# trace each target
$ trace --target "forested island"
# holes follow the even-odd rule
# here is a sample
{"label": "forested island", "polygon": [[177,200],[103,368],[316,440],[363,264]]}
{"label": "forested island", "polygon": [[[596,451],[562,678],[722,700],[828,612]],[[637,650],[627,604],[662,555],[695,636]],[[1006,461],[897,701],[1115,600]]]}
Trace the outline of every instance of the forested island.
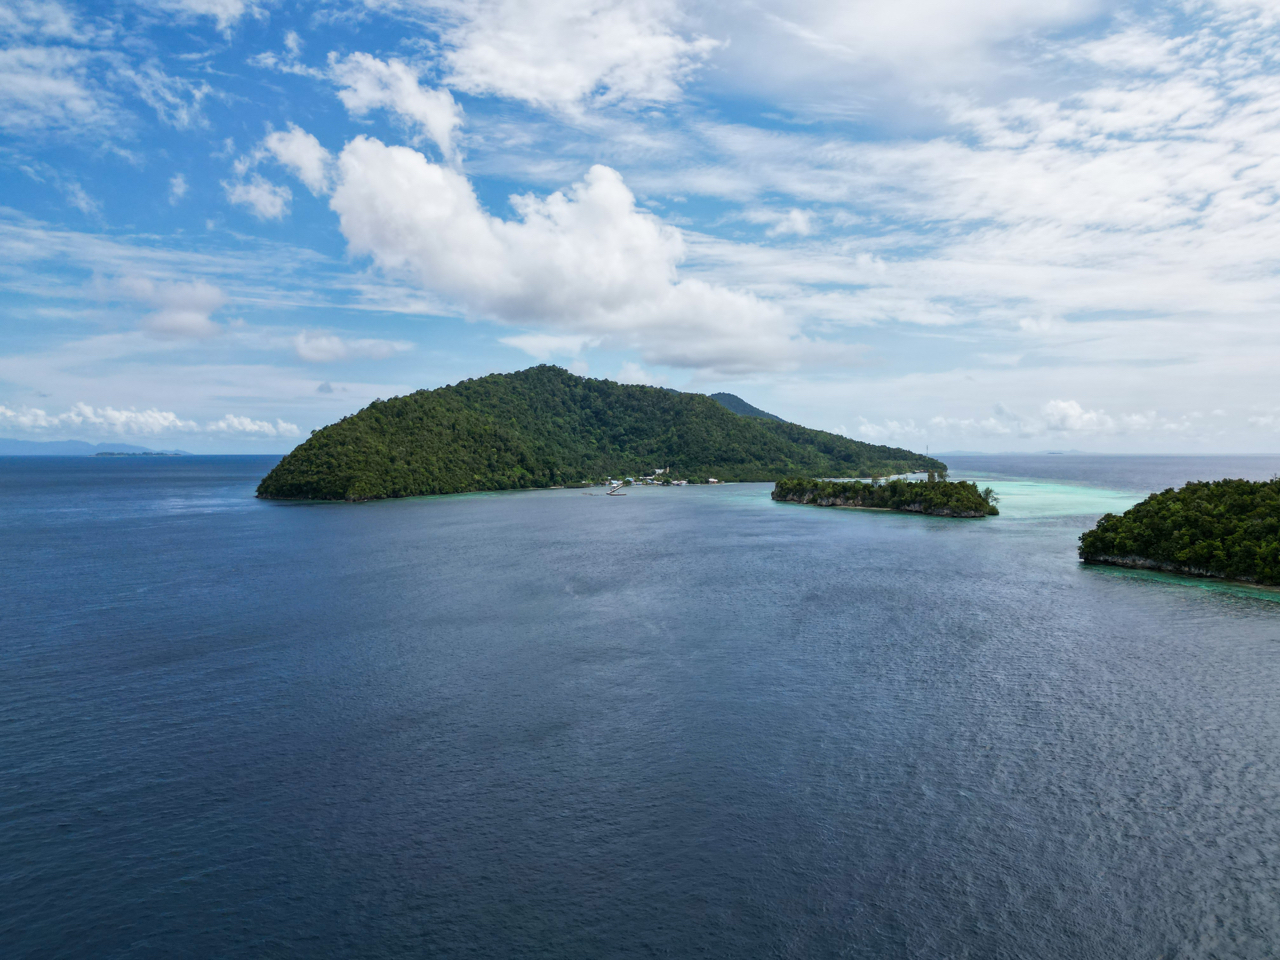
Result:
{"label": "forested island", "polygon": [[1087,562],[1222,578],[1269,585],[1280,585],[1280,478],[1262,482],[1233,479],[1208,482],[1195,482],[1154,494],[1119,516],[1108,513],[1080,537],[1079,556]]}
{"label": "forested island", "polygon": [[893,510],[956,518],[975,518],[998,514],[997,499],[990,487],[981,490],[972,482],[941,479],[931,475],[929,479],[914,481],[895,477],[884,482],[838,481],[801,478],[787,478],[776,483],[771,499],[814,505]]}
{"label": "forested island", "polygon": [[492,375],[374,403],[362,410],[320,430],[285,457],[260,483],[257,495],[264,498],[359,501],[395,497],[584,484],[666,468],[668,476],[699,482],[712,477],[728,481],[771,481],[798,474],[822,476],[864,476],[946,469],[940,461],[900,448],[869,444],[764,416],[739,414],[705,395],[578,377],[556,366],[542,365],[514,373]]}

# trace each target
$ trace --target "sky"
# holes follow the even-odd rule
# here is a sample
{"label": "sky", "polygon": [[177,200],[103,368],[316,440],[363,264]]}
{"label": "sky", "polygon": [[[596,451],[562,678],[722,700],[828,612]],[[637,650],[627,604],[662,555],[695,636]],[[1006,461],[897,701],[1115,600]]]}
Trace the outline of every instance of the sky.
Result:
{"label": "sky", "polygon": [[246,0],[0,1],[0,437],[127,442],[203,453],[286,452],[315,430],[379,399],[547,361],[586,376],[703,392],[730,391],[786,419],[860,439],[921,450],[1259,453],[1280,451],[1280,0],[1123,4],[1094,0],[752,0],[374,0],[308,3]]}

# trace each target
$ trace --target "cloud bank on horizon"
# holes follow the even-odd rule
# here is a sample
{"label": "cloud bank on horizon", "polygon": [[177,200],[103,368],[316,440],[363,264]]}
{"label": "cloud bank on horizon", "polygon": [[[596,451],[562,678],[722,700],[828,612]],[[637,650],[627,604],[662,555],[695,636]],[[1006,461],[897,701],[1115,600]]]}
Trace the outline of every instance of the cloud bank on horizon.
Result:
{"label": "cloud bank on horizon", "polygon": [[1,273],[6,308],[0,322],[0,433],[27,438],[179,437],[199,451],[287,450],[300,436],[377,398],[545,361],[593,376],[704,391],[729,390],[790,419],[863,439],[935,449],[1274,452],[1280,442],[1280,401],[1271,388],[1280,355],[1280,3],[1270,0],[1113,3],[1096,0],[998,0],[985,4],[803,0],[716,4],[695,0],[374,0],[290,6],[269,0],[141,0],[111,8],[59,0],[0,1]]}

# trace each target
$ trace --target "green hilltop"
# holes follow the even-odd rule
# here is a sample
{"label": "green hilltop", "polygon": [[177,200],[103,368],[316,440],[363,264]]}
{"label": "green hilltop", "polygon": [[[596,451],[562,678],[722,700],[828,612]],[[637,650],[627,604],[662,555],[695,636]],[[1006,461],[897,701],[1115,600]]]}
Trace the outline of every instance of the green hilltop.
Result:
{"label": "green hilltop", "polygon": [[881,483],[827,481],[807,478],[789,478],[778,482],[771,496],[773,500],[819,505],[893,510],[944,517],[975,518],[1000,514],[996,504],[998,498],[990,487],[980,490],[972,481],[948,481],[944,476],[940,480],[931,471],[928,480],[913,481],[897,478]]}
{"label": "green hilltop", "polygon": [[1079,556],[1086,562],[1162,570],[1202,576],[1218,577],[1280,586],[1280,479],[1258,482],[1235,478],[1209,482],[1195,482],[1154,494],[1119,516],[1108,513],[1080,537]]}
{"label": "green hilltop", "polygon": [[362,410],[320,430],[285,457],[259,484],[258,495],[265,498],[353,501],[462,492],[560,486],[669,468],[672,476],[691,480],[772,481],[795,475],[847,477],[946,469],[941,462],[904,449],[870,444],[776,420],[740,415],[704,395],[583,378],[554,366],[542,365],[514,373],[492,375],[374,403]]}
{"label": "green hilltop", "polygon": [[711,398],[733,412],[743,416],[780,422],[785,422],[779,417],[755,407],[733,394],[721,393],[710,394]]}

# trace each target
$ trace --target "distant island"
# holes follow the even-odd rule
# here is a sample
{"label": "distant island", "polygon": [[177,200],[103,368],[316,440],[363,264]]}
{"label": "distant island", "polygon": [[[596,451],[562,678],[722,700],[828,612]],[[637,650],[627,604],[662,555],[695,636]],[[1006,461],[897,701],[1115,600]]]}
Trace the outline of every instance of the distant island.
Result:
{"label": "distant island", "polygon": [[96,457],[165,457],[184,456],[185,454],[179,451],[148,451],[104,451],[93,454]]}
{"label": "distant island", "polygon": [[916,481],[894,478],[884,482],[838,481],[803,478],[788,478],[778,482],[771,496],[773,500],[825,506],[891,510],[957,518],[977,518],[998,514],[997,499],[990,487],[981,490],[972,482],[941,479],[931,475],[929,479]]}
{"label": "distant island", "polygon": [[95,456],[105,454],[155,454],[186,455],[185,451],[176,450],[168,451],[157,451],[141,446],[131,444],[106,442],[94,444],[78,440],[41,441],[0,438],[0,456]]}
{"label": "distant island", "polygon": [[870,444],[774,419],[736,413],[708,396],[578,377],[559,367],[542,365],[514,373],[492,375],[374,403],[362,410],[320,430],[280,461],[260,483],[257,495],[264,498],[355,501],[434,494],[576,485],[666,469],[665,477],[703,482],[713,477],[727,481],[771,481],[799,474],[822,476],[865,476],[945,469],[944,463],[904,449]]}
{"label": "distant island", "polygon": [[1085,562],[1230,579],[1266,585],[1280,585],[1280,479],[1258,482],[1235,479],[1189,483],[1179,489],[1172,488],[1153,494],[1121,515],[1105,514],[1093,529],[1080,536],[1079,556]]}

